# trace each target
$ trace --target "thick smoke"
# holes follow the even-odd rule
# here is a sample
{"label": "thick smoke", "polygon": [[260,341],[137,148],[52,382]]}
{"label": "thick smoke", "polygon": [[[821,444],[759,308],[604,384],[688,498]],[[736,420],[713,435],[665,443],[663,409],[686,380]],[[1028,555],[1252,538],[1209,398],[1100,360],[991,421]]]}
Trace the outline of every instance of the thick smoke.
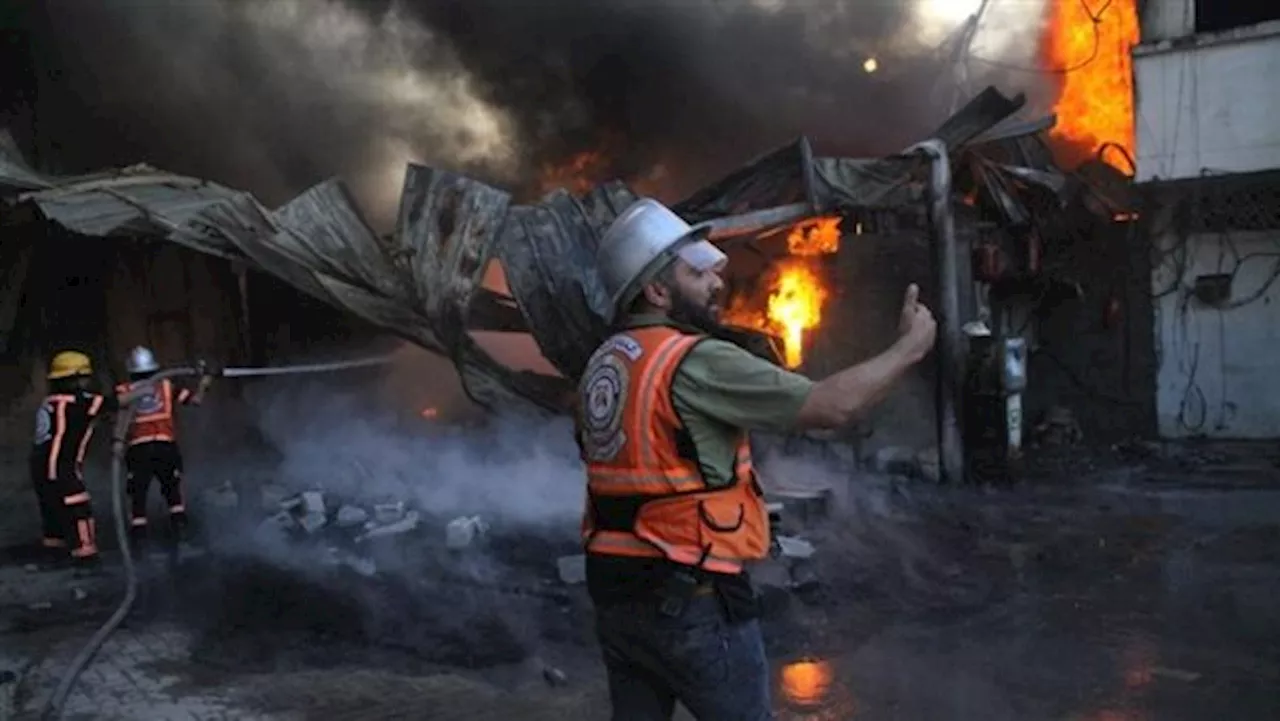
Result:
{"label": "thick smoke", "polygon": [[[276,203],[330,174],[350,180],[375,219],[386,223],[395,207],[404,161],[417,160],[474,174],[510,186],[536,187],[538,173],[580,151],[600,151],[608,158],[600,174],[663,178],[664,195],[679,195],[769,148],[804,133],[814,138],[824,152],[861,155],[890,153],[926,134],[950,109],[958,76],[948,41],[977,2],[812,0],[262,0],[256,3],[227,0],[116,0],[106,3],[48,0],[42,66],[49,88],[66,93],[58,105],[41,111],[54,121],[62,162],[74,166],[147,162],[236,185]],[[1026,89],[1034,74],[993,75],[992,59],[1012,65],[1032,65],[1042,2],[993,3],[974,42],[968,80],[972,89],[992,81],[1009,91]],[[878,61],[876,73],[863,69],[868,58]]]}
{"label": "thick smoke", "polygon": [[321,489],[338,499],[368,502],[400,500],[441,517],[479,514],[508,528],[536,530],[549,526],[572,530],[580,513],[583,491],[581,466],[567,420],[554,421],[512,414],[488,418],[472,406],[461,391],[449,360],[407,345],[398,352],[390,370],[372,378],[360,377],[347,383],[315,378],[278,379],[246,389],[246,401],[261,437],[279,454],[273,481],[292,490]]}

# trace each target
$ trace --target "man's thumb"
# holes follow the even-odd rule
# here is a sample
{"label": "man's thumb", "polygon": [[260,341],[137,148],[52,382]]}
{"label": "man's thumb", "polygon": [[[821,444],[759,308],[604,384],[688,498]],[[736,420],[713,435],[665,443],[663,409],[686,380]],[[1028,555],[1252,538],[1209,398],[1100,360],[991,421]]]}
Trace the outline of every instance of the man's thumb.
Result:
{"label": "man's thumb", "polygon": [[918,303],[919,289],[917,284],[912,283],[908,285],[905,295],[904,306],[914,307]]}

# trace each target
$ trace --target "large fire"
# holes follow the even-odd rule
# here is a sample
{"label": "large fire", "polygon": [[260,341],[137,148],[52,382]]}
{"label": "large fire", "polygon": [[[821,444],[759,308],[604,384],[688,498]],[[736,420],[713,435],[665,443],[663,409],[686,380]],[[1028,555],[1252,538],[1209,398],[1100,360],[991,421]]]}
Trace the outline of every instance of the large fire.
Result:
{"label": "large fire", "polygon": [[811,219],[794,227],[786,239],[790,255],[772,267],[768,298],[761,309],[759,302],[743,296],[733,298],[724,315],[724,321],[729,324],[759,329],[779,337],[783,341],[784,361],[788,368],[798,367],[803,362],[805,334],[821,322],[823,306],[828,295],[814,257],[837,252],[840,236],[840,217]]}
{"label": "large fire", "polygon": [[[1057,124],[1052,135],[1064,144],[1062,161],[1073,165],[1111,142],[1133,156],[1135,147],[1133,76],[1130,49],[1141,39],[1136,0],[1052,0],[1043,48],[1046,65],[1061,71],[1061,89],[1055,105]],[[1103,159],[1127,172],[1131,169],[1128,160],[1103,153]]]}

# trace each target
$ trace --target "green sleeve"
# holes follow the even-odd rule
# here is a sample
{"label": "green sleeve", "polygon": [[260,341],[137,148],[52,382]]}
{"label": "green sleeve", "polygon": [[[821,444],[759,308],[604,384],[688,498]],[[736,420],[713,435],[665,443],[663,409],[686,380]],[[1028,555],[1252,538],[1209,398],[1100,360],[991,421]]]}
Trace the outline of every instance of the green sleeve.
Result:
{"label": "green sleeve", "polygon": [[794,428],[798,412],[807,399],[814,383],[806,377],[786,370],[758,357],[727,341],[708,339],[697,344],[684,359],[673,380],[672,393],[674,403],[681,412],[688,410],[737,429],[766,432],[786,432]]}

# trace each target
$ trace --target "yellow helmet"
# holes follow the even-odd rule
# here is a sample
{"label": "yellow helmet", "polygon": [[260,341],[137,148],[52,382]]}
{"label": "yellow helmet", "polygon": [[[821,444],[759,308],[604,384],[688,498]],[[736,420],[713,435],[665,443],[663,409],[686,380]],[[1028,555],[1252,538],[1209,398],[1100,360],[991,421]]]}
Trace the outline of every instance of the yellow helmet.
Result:
{"label": "yellow helmet", "polygon": [[64,351],[56,354],[51,361],[47,379],[53,380],[76,376],[85,376],[93,374],[90,358],[86,354],[74,351]]}

